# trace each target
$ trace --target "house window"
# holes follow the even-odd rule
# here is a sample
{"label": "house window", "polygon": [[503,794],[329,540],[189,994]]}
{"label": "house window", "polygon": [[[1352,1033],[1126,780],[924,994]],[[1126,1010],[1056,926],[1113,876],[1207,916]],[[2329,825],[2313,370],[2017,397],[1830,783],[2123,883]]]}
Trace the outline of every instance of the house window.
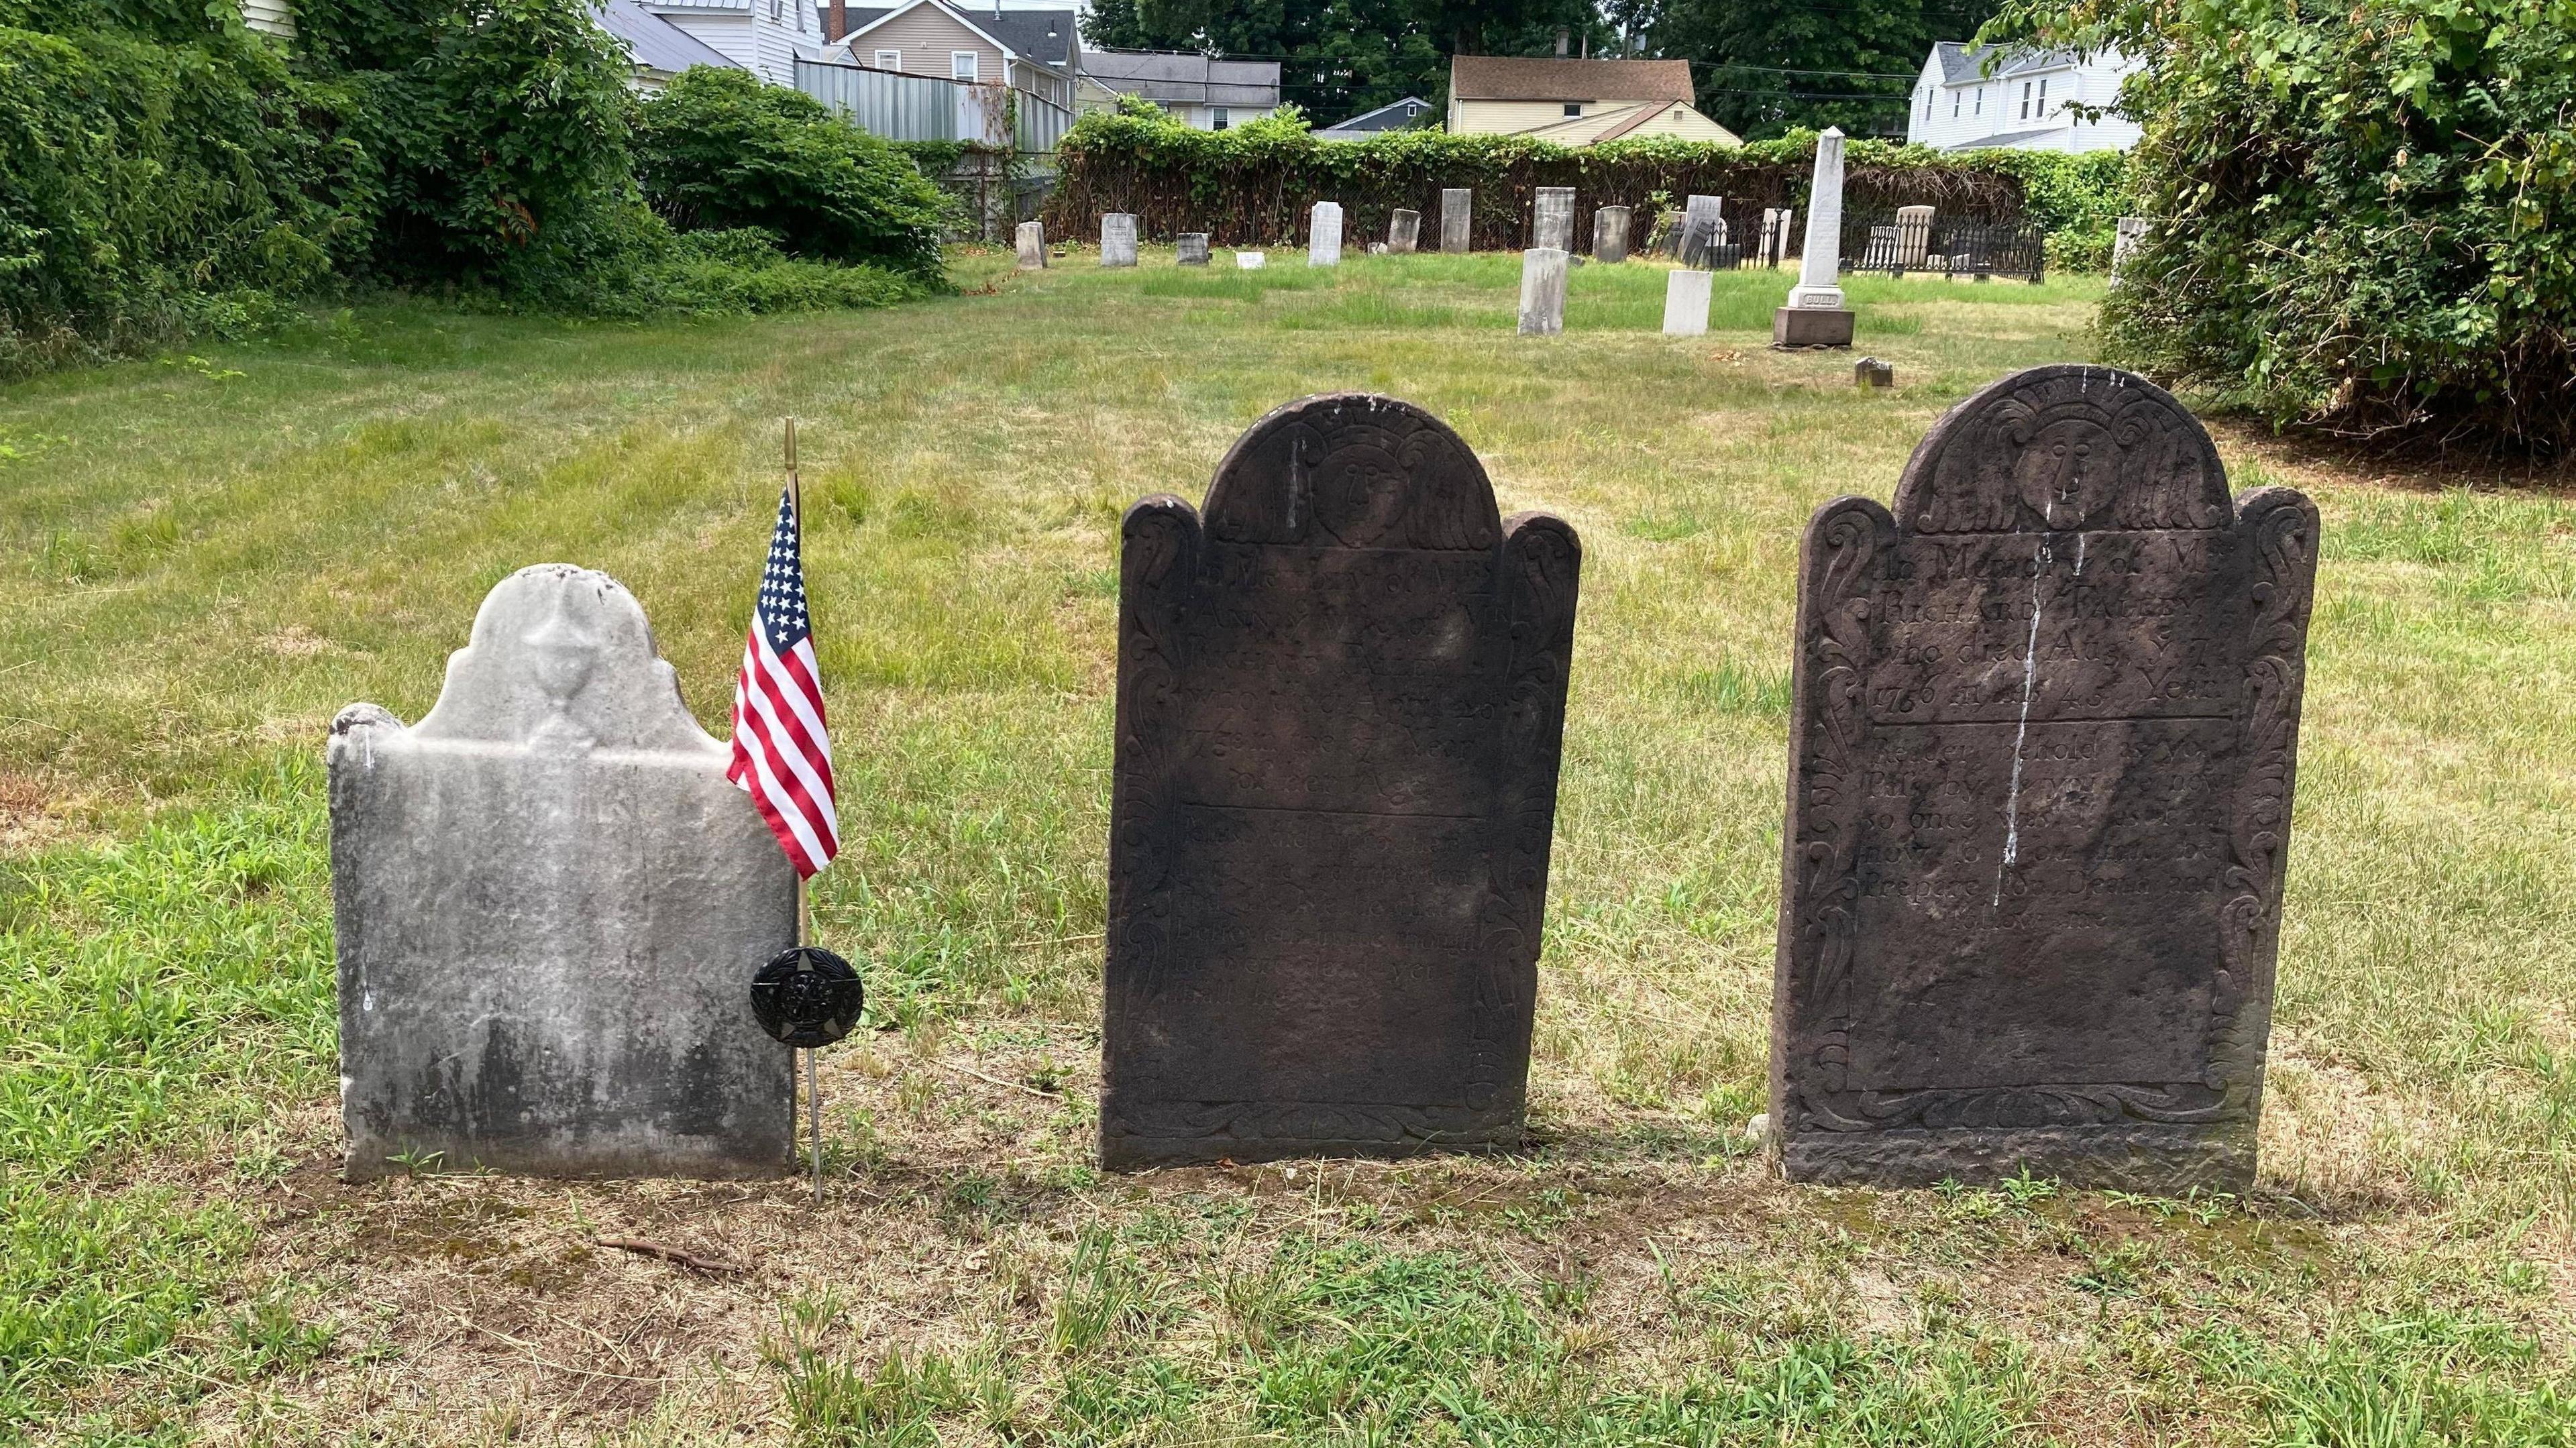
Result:
{"label": "house window", "polygon": [[2031,112],[2031,104],[2032,82],[2025,81],[2022,92],[2020,104],[2019,119],[2029,120]]}
{"label": "house window", "polygon": [[2038,83],[2038,113],[2043,120],[2046,116],[2048,108],[2047,104],[2048,84],[2047,78],[2042,78]]}
{"label": "house window", "polygon": [[1976,88],[1975,97],[1975,104],[1973,115],[1981,117],[1984,87]]}
{"label": "house window", "polygon": [[1581,103],[1568,102],[1563,104],[1562,113],[1565,117],[1578,117],[1582,115],[1583,111]]}
{"label": "house window", "polygon": [[1953,99],[1953,110],[1952,114],[1954,119],[1959,118],[1963,101],[1963,93],[1954,92]]}
{"label": "house window", "polygon": [[1219,107],[1211,109],[1211,129],[1221,131],[1230,128],[1230,112],[1228,108]]}
{"label": "house window", "polygon": [[770,0],[770,14],[773,21],[782,20],[783,12],[783,0]]}
{"label": "house window", "polygon": [[979,81],[979,57],[976,51],[955,51],[951,53],[952,79],[969,82]]}
{"label": "house window", "polygon": [[878,69],[897,70],[902,69],[901,51],[897,49],[879,49],[874,52],[874,64]]}

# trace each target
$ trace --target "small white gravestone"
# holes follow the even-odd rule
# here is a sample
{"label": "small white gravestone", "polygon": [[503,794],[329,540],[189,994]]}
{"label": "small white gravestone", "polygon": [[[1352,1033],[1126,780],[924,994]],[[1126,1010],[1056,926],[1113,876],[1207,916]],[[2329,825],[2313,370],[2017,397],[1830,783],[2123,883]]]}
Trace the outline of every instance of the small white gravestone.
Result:
{"label": "small white gravestone", "polygon": [[1569,267],[1569,253],[1560,248],[1532,247],[1525,251],[1517,331],[1522,335],[1556,335],[1562,332]]}
{"label": "small white gravestone", "polygon": [[1572,252],[1575,189],[1570,187],[1538,187],[1534,193],[1532,247]]}
{"label": "small white gravestone", "polygon": [[1898,207],[1896,214],[1897,243],[1896,250],[1896,265],[1901,270],[1922,270],[1926,265],[1933,224],[1936,216],[1936,207],[1928,205]]}
{"label": "small white gravestone", "polygon": [[1838,128],[1829,127],[1818,139],[1799,283],[1790,290],[1785,306],[1775,311],[1774,347],[1846,347],[1852,344],[1855,319],[1838,284],[1845,136]]}
{"label": "small white gravestone", "polygon": [[1266,253],[1259,251],[1239,251],[1234,254],[1238,269],[1246,270],[1263,269],[1266,265]]}
{"label": "small white gravestone", "polygon": [[1712,297],[1713,273],[1699,270],[1677,269],[1669,272],[1662,328],[1666,335],[1701,335],[1707,332]]}
{"label": "small white gravestone", "polygon": [[1465,254],[1471,250],[1473,194],[1472,188],[1443,188],[1442,193],[1440,248],[1443,254]]}
{"label": "small white gravestone", "polygon": [[375,704],[353,704],[335,719],[327,751],[347,1175],[368,1179],[415,1160],[533,1175],[743,1177],[778,1174],[790,1164],[790,1053],[761,1032],[748,1007],[753,972],[797,939],[796,875],[746,795],[725,777],[731,752],[697,725],[634,597],[605,574],[552,563],[518,571],[490,592],[431,712],[410,729]]}
{"label": "small white gravestone", "polygon": [[1137,218],[1131,213],[1108,213],[1103,216],[1101,231],[1101,265],[1105,267],[1134,267],[1138,261],[1138,237]]}
{"label": "small white gravestone", "polygon": [[1017,224],[1015,235],[1018,270],[1045,269],[1047,260],[1042,223],[1033,220]]}
{"label": "small white gravestone", "polygon": [[1343,208],[1336,202],[1319,202],[1314,205],[1310,214],[1310,242],[1308,260],[1309,266],[1335,266],[1341,258],[1343,223]]}

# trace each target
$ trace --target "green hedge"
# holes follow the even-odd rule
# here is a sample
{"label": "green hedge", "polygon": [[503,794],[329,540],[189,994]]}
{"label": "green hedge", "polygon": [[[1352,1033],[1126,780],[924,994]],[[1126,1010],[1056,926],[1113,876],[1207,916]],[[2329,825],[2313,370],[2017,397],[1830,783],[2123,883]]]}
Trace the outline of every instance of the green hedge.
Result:
{"label": "green hedge", "polygon": [[2146,128],[2132,161],[2145,210],[2159,219],[2104,305],[2104,334],[2121,359],[2275,420],[2384,441],[2551,455],[2576,443],[2576,0],[2381,0],[2298,8],[2279,0],[2026,0],[1998,30],[2055,44],[2120,47],[2143,62],[2122,103]]}
{"label": "green hedge", "polygon": [[[1403,131],[1355,142],[1318,141],[1294,115],[1220,132],[1196,131],[1161,114],[1096,112],[1077,122],[1059,149],[1060,179],[1044,216],[1051,236],[1095,237],[1102,213],[1131,211],[1149,238],[1203,230],[1223,245],[1301,244],[1310,206],[1326,199],[1343,204],[1348,237],[1382,235],[1392,209],[1410,208],[1436,219],[1441,189],[1468,186],[1476,191],[1472,245],[1504,250],[1526,244],[1533,195],[1540,186],[1572,186],[1577,190],[1578,237],[1595,206],[1626,205],[1639,209],[1639,237],[1655,210],[1695,193],[1722,195],[1750,206],[1804,206],[1816,139],[1806,132],[1737,147],[1664,139],[1629,140],[1577,148],[1526,137]],[[2051,233],[2099,233],[2103,258],[2126,184],[2119,157],[1985,151],[1958,154],[1857,139],[1846,150],[1846,204],[1857,208],[1925,204],[1984,219],[2030,218]]]}

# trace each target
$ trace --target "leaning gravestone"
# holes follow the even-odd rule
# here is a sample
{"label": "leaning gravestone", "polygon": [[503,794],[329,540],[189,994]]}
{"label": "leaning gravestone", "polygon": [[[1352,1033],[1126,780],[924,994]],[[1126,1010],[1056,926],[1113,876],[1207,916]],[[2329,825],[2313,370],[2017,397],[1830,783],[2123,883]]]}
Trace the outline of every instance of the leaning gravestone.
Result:
{"label": "leaning gravestone", "polygon": [[328,751],[346,1173],[379,1177],[409,1160],[537,1175],[745,1177],[780,1173],[791,1158],[790,1057],[754,1025],[745,994],[754,971],[797,938],[796,874],[744,795],[724,775],[731,755],[691,717],[635,599],[605,574],[546,564],[508,577],[487,598],[431,712],[411,729],[374,704],[351,705],[334,720]]}
{"label": "leaning gravestone", "polygon": [[1124,518],[1101,1115],[1102,1161],[1119,1169],[1164,1163],[1515,1146],[1520,1136],[1580,553],[1573,529],[1543,513],[1500,519],[1484,469],[1456,434],[1419,409],[1387,398],[1344,393],[1293,402],[1254,425],[1219,465],[1203,516],[1170,495],[1143,499]]}
{"label": "leaning gravestone", "polygon": [[1993,1182],[2018,1171],[2175,1196],[2197,1186],[2242,1191],[2252,1182],[2319,522],[2297,491],[2267,487],[2233,502],[2208,434],[2166,391],[2117,370],[2061,364],[2010,376],[1953,408],[1914,451],[1889,510],[1859,497],[1834,500],[1815,514],[1803,549],[1771,1074],[1772,1137],[1792,1179],[1891,1186]]}
{"label": "leaning gravestone", "polygon": [[1421,217],[1420,211],[1404,208],[1396,208],[1391,213],[1387,248],[1392,254],[1407,255],[1417,252]]}
{"label": "leaning gravestone", "polygon": [[1133,214],[1109,213],[1102,217],[1101,265],[1105,267],[1134,267],[1138,261],[1138,240],[1137,219]]}
{"label": "leaning gravestone", "polygon": [[1465,254],[1471,249],[1473,188],[1443,188],[1442,193],[1440,248],[1444,254]]}
{"label": "leaning gravestone", "polygon": [[1723,246],[1726,240],[1722,197],[1692,194],[1688,199],[1676,248],[1676,258],[1684,267],[1705,268],[1714,260],[1717,248]]}
{"label": "leaning gravestone", "polygon": [[1341,258],[1343,236],[1343,208],[1336,202],[1319,202],[1313,206],[1310,216],[1309,266],[1336,266]]}

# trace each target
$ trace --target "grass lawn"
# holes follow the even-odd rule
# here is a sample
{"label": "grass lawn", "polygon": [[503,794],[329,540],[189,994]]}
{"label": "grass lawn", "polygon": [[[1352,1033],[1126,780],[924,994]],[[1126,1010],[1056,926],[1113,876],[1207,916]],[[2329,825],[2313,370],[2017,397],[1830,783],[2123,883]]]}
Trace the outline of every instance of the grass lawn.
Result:
{"label": "grass lawn", "polygon": [[[1855,391],[1848,354],[1772,354],[1763,343],[1787,273],[1721,276],[1711,336],[1660,337],[1662,274],[1647,264],[1575,272],[1563,338],[1514,337],[1516,258],[1355,258],[1337,270],[1179,271],[1166,250],[1117,273],[1082,255],[1026,277],[989,252],[960,258],[967,295],[885,311],[690,325],[571,325],[398,305],[323,317],[283,341],[58,376],[0,392],[0,1441],[1083,1443],[2576,1443],[2576,508],[2564,490],[2382,475],[2222,429],[2233,484],[2306,487],[2326,517],[2259,1189],[2248,1199],[2150,1200],[2022,1182],[2000,1191],[1791,1190],[1769,1178],[1742,1131],[1761,1104],[1784,773],[1793,558],[1809,510],[1842,492],[1888,498],[1907,452],[1944,407],[2010,369],[2088,356],[2096,284],[1856,280],[1861,348],[1896,363],[1893,393]],[[1519,1157],[1098,1174],[1092,1162],[1118,514],[1148,491],[1200,497],[1217,456],[1252,419],[1293,396],[1341,387],[1391,391],[1438,413],[1486,459],[1506,511],[1544,506],[1573,520],[1588,548],[1531,1086],[1539,1147]],[[340,1184],[322,739],[330,715],[361,698],[418,719],[488,587],[541,560],[603,567],[635,590],[701,717],[720,734],[792,412],[807,462],[808,560],[838,746],[846,855],[819,883],[819,934],[863,964],[882,1029],[826,1055],[831,1202],[818,1218],[801,1183],[572,1185],[458,1175]],[[599,1235],[643,1236],[752,1265],[715,1276],[596,1247]]]}

